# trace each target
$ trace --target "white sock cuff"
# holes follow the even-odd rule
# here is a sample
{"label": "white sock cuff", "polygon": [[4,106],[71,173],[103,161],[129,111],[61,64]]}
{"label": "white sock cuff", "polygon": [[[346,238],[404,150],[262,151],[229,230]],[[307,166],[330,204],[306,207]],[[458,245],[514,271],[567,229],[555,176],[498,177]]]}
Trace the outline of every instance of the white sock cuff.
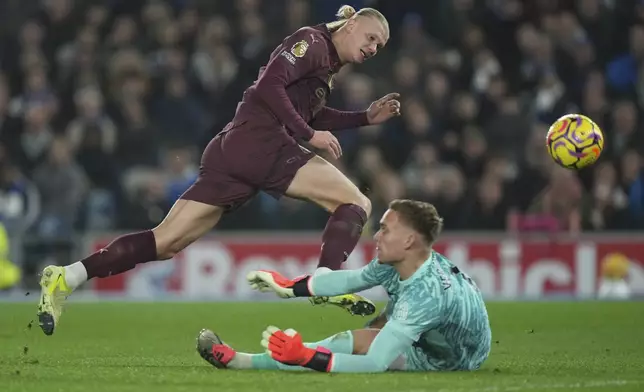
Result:
{"label": "white sock cuff", "polygon": [[82,262],[79,261],[64,267],[65,271],[65,280],[67,285],[73,290],[80,286],[88,280],[87,270],[86,269]]}

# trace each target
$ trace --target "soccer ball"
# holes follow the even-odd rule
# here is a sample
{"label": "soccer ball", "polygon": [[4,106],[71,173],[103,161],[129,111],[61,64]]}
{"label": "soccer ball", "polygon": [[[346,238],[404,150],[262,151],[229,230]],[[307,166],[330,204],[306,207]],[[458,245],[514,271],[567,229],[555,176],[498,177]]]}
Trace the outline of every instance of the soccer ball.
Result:
{"label": "soccer ball", "polygon": [[563,116],[553,123],[548,132],[546,137],[548,152],[557,164],[565,168],[572,169],[581,169],[594,163],[599,157],[604,147],[604,137],[600,128],[588,117],[578,114],[570,114]]}

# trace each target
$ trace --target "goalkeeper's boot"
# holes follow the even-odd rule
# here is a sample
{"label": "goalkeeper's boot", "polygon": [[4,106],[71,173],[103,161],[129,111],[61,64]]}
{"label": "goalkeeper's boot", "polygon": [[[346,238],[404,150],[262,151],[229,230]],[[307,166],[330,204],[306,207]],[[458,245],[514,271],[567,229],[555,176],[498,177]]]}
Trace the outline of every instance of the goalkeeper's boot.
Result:
{"label": "goalkeeper's boot", "polygon": [[376,308],[372,301],[358,294],[344,294],[346,295],[341,295],[329,297],[320,296],[316,297],[312,297],[308,300],[314,305],[323,305],[330,304],[344,309],[353,315],[364,316],[368,316],[374,314],[376,310]]}
{"label": "goalkeeper's boot", "polygon": [[62,311],[64,301],[71,294],[72,290],[67,284],[65,278],[65,268],[51,265],[44,268],[41,274],[40,284],[41,288],[41,293],[38,311],[39,324],[41,328],[46,335],[52,335],[59,322]]}
{"label": "goalkeeper's boot", "polygon": [[233,359],[236,353],[234,349],[224,343],[219,337],[219,336],[212,331],[207,329],[202,329],[197,338],[197,343],[196,347],[197,351],[202,358],[217,368],[222,369],[227,368],[228,363]]}

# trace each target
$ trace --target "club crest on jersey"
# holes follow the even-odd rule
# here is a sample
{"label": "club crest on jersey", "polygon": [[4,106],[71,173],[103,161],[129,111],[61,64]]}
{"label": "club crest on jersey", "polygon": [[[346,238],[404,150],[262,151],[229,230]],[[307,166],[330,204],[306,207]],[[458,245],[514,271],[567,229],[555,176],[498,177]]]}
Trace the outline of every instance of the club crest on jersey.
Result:
{"label": "club crest on jersey", "polygon": [[408,309],[408,304],[405,302],[401,302],[396,305],[393,312],[393,318],[397,320],[405,320],[407,319],[409,310]]}
{"label": "club crest on jersey", "polygon": [[304,56],[308,49],[309,45],[305,40],[303,40],[294,44],[291,49],[291,52],[295,57],[300,58]]}

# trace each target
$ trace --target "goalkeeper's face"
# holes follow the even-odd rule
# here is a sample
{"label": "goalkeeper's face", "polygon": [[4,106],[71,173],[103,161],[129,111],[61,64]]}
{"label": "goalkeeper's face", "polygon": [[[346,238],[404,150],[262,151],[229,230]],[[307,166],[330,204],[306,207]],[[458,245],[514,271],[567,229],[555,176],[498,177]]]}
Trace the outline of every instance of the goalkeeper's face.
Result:
{"label": "goalkeeper's face", "polygon": [[380,221],[380,228],[374,237],[376,242],[376,254],[380,263],[387,264],[392,264],[404,260],[407,253],[414,241],[414,232],[400,220],[399,214],[395,211],[391,210],[387,210]]}

